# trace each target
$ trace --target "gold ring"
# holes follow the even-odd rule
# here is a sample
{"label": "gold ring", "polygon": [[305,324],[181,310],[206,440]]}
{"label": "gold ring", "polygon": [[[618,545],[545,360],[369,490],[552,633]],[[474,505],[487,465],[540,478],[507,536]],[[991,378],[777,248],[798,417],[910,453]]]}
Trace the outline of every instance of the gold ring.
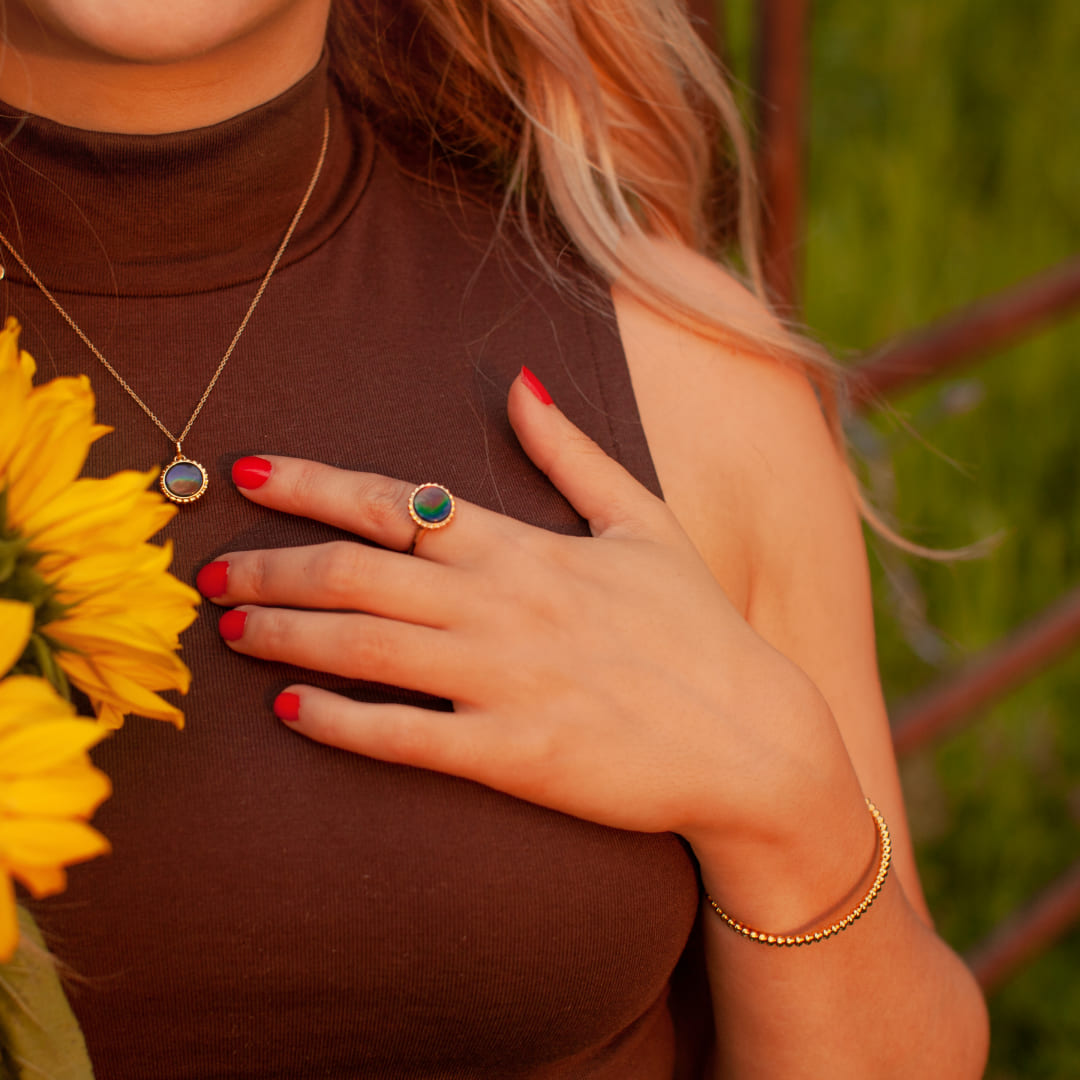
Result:
{"label": "gold ring", "polygon": [[408,504],[409,515],[418,527],[408,551],[409,555],[415,553],[419,540],[425,532],[442,528],[450,524],[455,515],[456,505],[454,498],[450,491],[442,485],[434,483],[424,483],[416,486],[409,495]]}

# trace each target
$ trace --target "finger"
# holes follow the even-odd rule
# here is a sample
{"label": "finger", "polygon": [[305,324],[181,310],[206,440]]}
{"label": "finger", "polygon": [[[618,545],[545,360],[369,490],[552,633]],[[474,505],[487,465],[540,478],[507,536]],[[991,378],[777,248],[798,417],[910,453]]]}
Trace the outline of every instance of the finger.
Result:
{"label": "finger", "polygon": [[350,678],[398,686],[445,698],[469,699],[471,660],[460,643],[450,632],[365,614],[300,611],[279,608],[241,607],[224,613],[218,623],[221,636],[234,651],[265,660],[278,661]]}
{"label": "finger", "polygon": [[251,605],[358,611],[438,628],[446,627],[468,597],[461,570],[358,543],[343,541],[312,546],[227,553],[201,569],[195,581],[202,595],[222,606]]}
{"label": "finger", "polygon": [[445,772],[472,779],[481,771],[476,751],[468,734],[474,726],[473,718],[459,714],[397,704],[357,702],[323,689],[295,684],[279,694],[274,703],[274,713],[294,730],[315,741],[385,761]]}
{"label": "finger", "polygon": [[666,507],[628,472],[579,429],[555,406],[535,375],[524,367],[510,388],[508,403],[509,419],[525,452],[588,522],[594,535],[649,535],[671,519]]}
{"label": "finger", "polygon": [[[232,476],[240,492],[255,503],[336,526],[399,552],[409,551],[418,535],[418,527],[409,516],[409,498],[416,485],[377,474],[350,471],[302,459],[271,455],[241,458],[233,465]],[[418,551],[426,559],[443,562],[482,558],[501,522],[507,521],[499,515],[456,499],[454,517],[446,526],[428,530]]]}

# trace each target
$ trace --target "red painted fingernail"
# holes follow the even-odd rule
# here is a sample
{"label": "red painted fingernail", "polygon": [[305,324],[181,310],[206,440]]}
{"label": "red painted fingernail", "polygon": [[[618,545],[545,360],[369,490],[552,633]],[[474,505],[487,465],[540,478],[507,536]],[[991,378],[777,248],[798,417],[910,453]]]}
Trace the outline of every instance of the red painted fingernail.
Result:
{"label": "red painted fingernail", "polygon": [[247,616],[247,612],[236,610],[231,610],[224,613],[220,618],[218,627],[220,635],[227,641],[237,641],[242,637]]}
{"label": "red painted fingernail", "polygon": [[273,703],[273,711],[278,718],[289,723],[294,723],[298,721],[300,700],[297,694],[289,692],[283,692],[276,697]]}
{"label": "red painted fingernail", "polygon": [[205,565],[198,573],[196,579],[196,586],[198,590],[204,597],[211,598],[219,597],[226,592],[228,581],[228,562],[218,560]]}
{"label": "red painted fingernail", "polygon": [[237,460],[232,467],[232,480],[239,487],[247,489],[259,488],[269,477],[272,467],[270,462],[258,456],[247,456]]}
{"label": "red painted fingernail", "polygon": [[552,398],[544,386],[534,373],[526,366],[522,366],[521,371],[521,377],[523,382],[538,399],[545,405],[549,405],[553,403]]}

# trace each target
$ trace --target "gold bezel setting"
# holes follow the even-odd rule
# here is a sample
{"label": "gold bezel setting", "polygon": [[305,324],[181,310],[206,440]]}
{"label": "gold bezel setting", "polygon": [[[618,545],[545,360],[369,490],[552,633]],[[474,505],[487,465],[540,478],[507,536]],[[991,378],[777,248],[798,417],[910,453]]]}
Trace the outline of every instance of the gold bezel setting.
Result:
{"label": "gold bezel setting", "polygon": [[[416,486],[409,495],[408,504],[408,511],[413,521],[422,529],[431,530],[443,528],[453,520],[456,510],[456,503],[453,495],[445,486],[432,482],[425,482]],[[436,489],[444,494],[449,501],[449,509],[445,516],[438,520],[427,520],[417,510],[415,504],[415,497],[426,489]]]}
{"label": "gold bezel setting", "polygon": [[[199,463],[179,454],[163,469],[159,481],[159,486],[164,496],[172,502],[181,505],[193,502],[204,494],[208,486],[208,474],[206,469]],[[201,477],[201,486],[193,494],[185,496],[178,495],[169,490],[166,479],[170,471],[178,465],[188,465],[194,467],[199,473]]]}

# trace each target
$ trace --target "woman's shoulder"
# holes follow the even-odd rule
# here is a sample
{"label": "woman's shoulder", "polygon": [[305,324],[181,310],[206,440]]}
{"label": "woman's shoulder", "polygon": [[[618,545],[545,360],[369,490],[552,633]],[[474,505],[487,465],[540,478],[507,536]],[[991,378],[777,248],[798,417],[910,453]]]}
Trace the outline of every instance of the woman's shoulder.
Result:
{"label": "woman's shoulder", "polygon": [[[748,612],[753,584],[772,555],[793,550],[807,529],[829,533],[837,516],[850,520],[855,508],[849,475],[808,377],[795,365],[766,351],[700,336],[616,284],[612,291],[620,332],[644,429],[667,502],[742,612]],[[704,256],[671,242],[653,241],[647,255],[702,303],[726,310],[743,325],[774,338],[783,331],[776,317],[734,276]]]}

